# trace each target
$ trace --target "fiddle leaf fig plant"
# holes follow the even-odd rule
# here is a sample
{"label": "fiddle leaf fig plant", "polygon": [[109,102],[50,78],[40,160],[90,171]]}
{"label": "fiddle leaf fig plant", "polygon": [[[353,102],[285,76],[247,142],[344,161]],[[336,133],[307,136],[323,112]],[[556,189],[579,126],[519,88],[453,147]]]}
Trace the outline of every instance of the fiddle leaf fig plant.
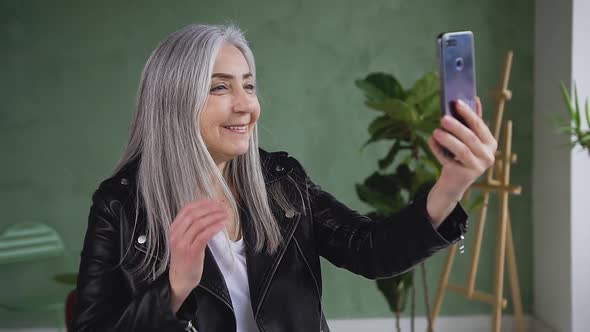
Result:
{"label": "fiddle leaf fig plant", "polygon": [[370,109],[381,113],[370,124],[368,130],[370,137],[362,148],[379,141],[391,141],[391,146],[387,154],[378,161],[378,169],[361,184],[356,184],[356,190],[360,199],[374,208],[377,215],[390,215],[409,203],[421,185],[435,181],[440,173],[440,166],[428,146],[427,140],[432,131],[438,126],[440,114],[439,109],[438,76],[436,72],[431,72],[424,75],[409,89],[404,89],[394,76],[384,73],[373,73],[355,83],[365,94],[365,103]]}
{"label": "fiddle leaf fig plant", "polygon": [[[355,185],[358,198],[375,209],[367,215],[374,217],[386,217],[408,205],[410,201],[419,191],[432,186],[440,174],[441,167],[428,146],[428,138],[439,125],[440,113],[439,78],[437,72],[427,72],[409,88],[404,88],[394,76],[386,73],[377,72],[355,81],[356,86],[364,92],[366,105],[370,111],[377,111],[376,117],[368,127],[369,138],[360,149],[377,142],[386,142],[390,144],[387,154],[377,161],[378,168],[361,183]],[[405,310],[408,294],[414,294],[414,270],[391,278],[376,280],[377,287],[384,296],[391,310],[395,314],[398,332],[400,314]],[[481,199],[477,196],[475,202],[471,203],[470,208],[477,207]],[[425,294],[427,294],[427,285],[424,279]],[[429,311],[429,305],[426,300],[426,310]],[[412,310],[412,321],[415,314]],[[414,300],[412,296],[412,309]],[[423,262],[422,268],[426,269]]]}

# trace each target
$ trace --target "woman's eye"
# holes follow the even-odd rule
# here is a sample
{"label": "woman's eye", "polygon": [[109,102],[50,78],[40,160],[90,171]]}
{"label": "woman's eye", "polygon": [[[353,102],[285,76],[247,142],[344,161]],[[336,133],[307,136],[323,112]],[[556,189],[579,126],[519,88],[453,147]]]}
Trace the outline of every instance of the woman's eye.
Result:
{"label": "woman's eye", "polygon": [[254,91],[255,90],[255,86],[252,84],[247,84],[245,87],[246,89]]}
{"label": "woman's eye", "polygon": [[214,87],[210,90],[210,92],[214,92],[223,90],[224,89],[228,89],[223,85],[219,85]]}

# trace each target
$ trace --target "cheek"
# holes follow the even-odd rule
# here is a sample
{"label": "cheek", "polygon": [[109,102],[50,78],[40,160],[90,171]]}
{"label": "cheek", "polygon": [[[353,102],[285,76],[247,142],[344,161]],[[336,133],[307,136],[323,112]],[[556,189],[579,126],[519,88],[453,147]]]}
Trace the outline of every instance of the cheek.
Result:
{"label": "cheek", "polygon": [[255,109],[252,113],[252,123],[258,122],[257,121],[260,117],[261,113],[260,106],[258,102],[256,100]]}
{"label": "cheek", "polygon": [[220,107],[214,104],[217,104],[209,101],[205,109],[200,117],[199,126],[204,139],[213,139],[219,135],[219,130],[220,126],[223,122],[223,118],[221,112],[217,111]]}

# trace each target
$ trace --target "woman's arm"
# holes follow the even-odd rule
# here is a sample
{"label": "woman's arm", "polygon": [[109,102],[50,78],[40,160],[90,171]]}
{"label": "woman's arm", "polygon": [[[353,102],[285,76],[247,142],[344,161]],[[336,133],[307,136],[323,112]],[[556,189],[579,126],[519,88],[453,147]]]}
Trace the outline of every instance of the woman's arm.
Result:
{"label": "woman's arm", "polygon": [[313,224],[319,254],[335,265],[371,279],[390,277],[406,271],[438,251],[459,240],[467,228],[467,215],[460,205],[457,204],[436,230],[428,213],[426,201],[429,190],[425,188],[418,193],[411,204],[389,217],[381,219],[372,219],[348,207],[313,183],[308,178]]}
{"label": "woman's arm", "polygon": [[[347,207],[309,181],[307,177],[313,198],[311,203],[318,246],[320,254],[336,265],[371,278],[387,277],[403,272],[431,255],[438,250],[461,238],[466,229],[467,215],[458,203],[465,192],[477,178],[493,165],[497,142],[482,118],[482,106],[478,97],[475,111],[459,100],[457,104],[457,112],[466,121],[462,123],[453,117],[447,116],[441,118],[442,128],[437,128],[429,140],[429,146],[442,166],[441,174],[433,188],[420,192],[410,205],[393,215],[382,220],[372,220]],[[443,153],[443,147],[452,153],[452,158]]]}
{"label": "woman's arm", "polygon": [[151,283],[146,290],[138,294],[132,295],[130,290],[125,287],[126,278],[132,277],[123,273],[119,266],[120,254],[119,242],[120,236],[119,223],[120,217],[107,202],[100,188],[93,196],[93,204],[90,210],[87,229],[81,256],[77,289],[77,300],[74,310],[73,331],[183,331],[187,323],[177,319],[171,308],[170,288],[167,274],[164,274]]}

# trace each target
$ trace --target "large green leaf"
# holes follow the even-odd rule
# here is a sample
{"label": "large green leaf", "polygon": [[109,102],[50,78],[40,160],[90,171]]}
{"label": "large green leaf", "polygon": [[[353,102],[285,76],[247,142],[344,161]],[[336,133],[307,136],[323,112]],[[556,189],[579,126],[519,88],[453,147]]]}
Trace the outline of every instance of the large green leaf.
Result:
{"label": "large green leaf", "polygon": [[375,172],[370,176],[361,184],[356,184],[357,194],[361,200],[377,209],[380,214],[387,215],[394,213],[406,203],[401,193],[401,185],[399,177],[393,174],[382,174],[378,172]]}
{"label": "large green leaf", "polygon": [[368,204],[377,210],[380,214],[387,215],[396,212],[392,209],[389,195],[383,195],[382,193],[373,191],[367,186],[363,184],[356,184],[355,188],[358,196],[360,200]]}
{"label": "large green leaf", "polygon": [[420,117],[424,118],[425,117],[433,117],[440,118],[441,114],[440,109],[440,96],[438,92],[428,97],[423,99],[418,103],[415,106],[419,113]]}
{"label": "large green leaf", "polygon": [[355,81],[355,85],[364,91],[367,100],[376,101],[389,98],[395,98],[404,99],[404,91],[398,80],[390,74],[382,73],[371,73],[367,77]]}
{"label": "large green leaf", "polygon": [[417,113],[414,108],[410,106],[403,101],[398,99],[389,98],[378,101],[367,101],[367,106],[377,110],[383,111],[387,115],[393,120],[402,122],[408,124],[413,124],[417,121],[418,117]]}
{"label": "large green leaf", "polygon": [[385,114],[374,119],[369,125],[368,130],[369,134],[373,135],[378,132],[388,128],[392,126],[396,125],[395,121]]}
{"label": "large green leaf", "polygon": [[389,215],[395,212],[395,210],[393,206],[395,198],[396,193],[394,191],[386,192],[373,188],[365,183],[363,184],[357,184],[356,187],[357,194],[361,200],[374,208],[379,214],[384,215]]}
{"label": "large green leaf", "polygon": [[391,174],[384,174],[377,172],[375,172],[366,179],[364,183],[372,188],[379,189],[380,191],[387,192],[391,192],[399,189],[400,183],[398,179],[395,175]]}
{"label": "large green leaf", "polygon": [[429,99],[439,94],[440,87],[439,77],[437,72],[429,72],[416,81],[412,88],[409,91],[407,97],[405,101],[410,105],[419,104],[423,102],[424,100]]}
{"label": "large green leaf", "polygon": [[384,139],[396,139],[407,140],[411,136],[405,124],[400,122],[393,121],[389,126],[381,126],[376,124],[373,129],[373,133],[368,141],[364,143],[363,148],[372,143]]}
{"label": "large green leaf", "polygon": [[428,136],[429,138],[431,134],[432,134],[434,130],[440,126],[439,116],[430,116],[420,120],[418,123],[416,123],[414,127],[416,131]]}
{"label": "large green leaf", "polygon": [[390,190],[388,193],[381,190],[376,190],[365,184],[357,184],[356,189],[359,199],[371,206],[381,215],[387,216],[394,213],[403,207],[406,203],[402,195],[401,191]]}
{"label": "large green leaf", "polygon": [[431,104],[433,105],[428,105],[423,108],[418,108],[420,113],[420,119],[414,124],[414,128],[417,133],[430,137],[436,128],[440,127],[440,107],[438,103],[438,97],[430,99],[437,101]]}

